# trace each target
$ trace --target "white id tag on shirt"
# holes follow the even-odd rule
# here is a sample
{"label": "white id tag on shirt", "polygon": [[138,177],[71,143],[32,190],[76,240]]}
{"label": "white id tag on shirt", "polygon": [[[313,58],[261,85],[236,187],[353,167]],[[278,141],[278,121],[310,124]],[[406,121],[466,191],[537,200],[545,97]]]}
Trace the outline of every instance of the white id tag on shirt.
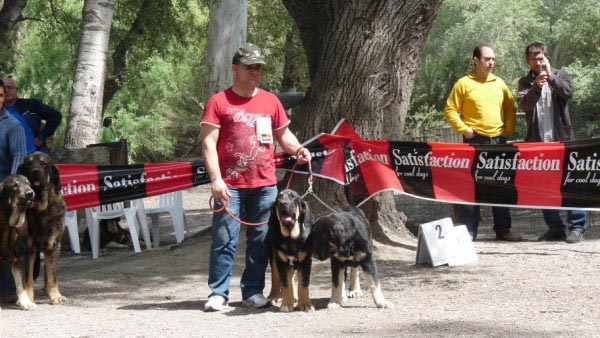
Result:
{"label": "white id tag on shirt", "polygon": [[273,133],[271,127],[271,117],[259,117],[256,121],[256,127],[258,138],[260,143],[267,144],[273,144]]}

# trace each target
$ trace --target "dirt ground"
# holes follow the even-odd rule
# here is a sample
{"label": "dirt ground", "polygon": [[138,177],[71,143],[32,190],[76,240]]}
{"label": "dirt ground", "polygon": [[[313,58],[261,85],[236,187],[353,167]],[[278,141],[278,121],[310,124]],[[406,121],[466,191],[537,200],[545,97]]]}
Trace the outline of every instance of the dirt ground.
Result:
{"label": "dirt ground", "polygon": [[[162,243],[160,248],[136,254],[132,249],[109,250],[93,261],[89,253],[79,255],[64,252],[60,265],[59,276],[61,292],[71,300],[69,305],[50,305],[41,290],[42,281],[38,280],[36,286],[37,310],[23,311],[10,304],[1,304],[0,321],[0,336],[5,337],[322,337],[340,336],[361,337],[585,337],[600,336],[600,282],[600,231],[592,228],[585,242],[576,244],[537,242],[538,230],[523,234],[527,241],[517,243],[496,242],[489,233],[480,237],[474,244],[480,261],[463,267],[415,267],[415,241],[403,241],[397,246],[375,245],[384,294],[396,306],[392,309],[377,309],[368,291],[363,298],[349,300],[342,309],[328,310],[327,304],[330,293],[330,275],[328,262],[314,262],[310,291],[316,312],[279,313],[277,305],[264,309],[242,308],[239,287],[243,255],[239,253],[231,291],[230,307],[220,313],[202,312],[208,294],[207,277],[210,238],[207,230],[211,216],[208,210],[208,192],[204,186],[186,191],[184,197],[187,216],[192,232],[181,245],[175,245],[168,217],[161,217]],[[267,280],[266,295],[270,286]]]}

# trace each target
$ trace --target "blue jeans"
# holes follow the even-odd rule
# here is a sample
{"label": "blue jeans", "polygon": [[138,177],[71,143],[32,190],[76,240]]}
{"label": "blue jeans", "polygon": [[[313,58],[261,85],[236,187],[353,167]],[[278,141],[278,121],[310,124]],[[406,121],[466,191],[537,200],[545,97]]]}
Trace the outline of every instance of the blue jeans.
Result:
{"label": "blue jeans", "polygon": [[[582,233],[586,232],[586,212],[582,210],[567,210],[567,221],[569,225],[569,230],[574,231],[578,231]],[[547,209],[542,210],[545,221],[549,228],[564,232],[565,230],[565,226],[562,221],[559,214],[559,210]]]}
{"label": "blue jeans", "polygon": [[[212,240],[209,267],[209,275],[208,284],[212,292],[210,296],[219,295],[229,300],[229,289],[240,232],[240,223],[231,218],[225,211],[213,213],[212,228]],[[245,256],[245,269],[242,275],[240,285],[242,292],[242,296],[244,300],[256,294],[262,294],[265,284],[265,273],[269,258],[268,245],[264,242],[269,225],[265,224],[260,226],[245,226],[247,242]],[[277,196],[277,187],[273,185],[259,188],[229,188],[231,195],[227,209],[243,221],[254,223],[259,223],[269,220],[272,206]],[[220,204],[215,201],[214,208],[221,208]]]}
{"label": "blue jeans", "polygon": [[[478,230],[478,226],[480,217],[480,206],[476,205],[458,205],[458,220],[459,224],[465,224],[469,232],[473,238],[476,238]],[[511,224],[511,219],[510,212],[508,207],[492,207],[493,223],[493,229],[497,236],[504,236],[510,232]],[[506,144],[506,138],[500,136],[498,137],[487,137],[476,134],[473,138],[469,139],[463,138],[463,143],[472,144],[492,144],[490,145]]]}
{"label": "blue jeans", "polygon": [[0,262],[0,295],[1,295],[6,291],[15,291],[15,285],[10,265],[8,262]]}

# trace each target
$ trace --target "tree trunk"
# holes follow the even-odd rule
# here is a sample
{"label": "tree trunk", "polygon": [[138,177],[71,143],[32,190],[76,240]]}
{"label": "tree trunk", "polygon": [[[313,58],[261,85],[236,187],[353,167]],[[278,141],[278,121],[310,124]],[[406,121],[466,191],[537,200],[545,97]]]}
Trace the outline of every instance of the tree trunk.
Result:
{"label": "tree trunk", "polygon": [[[379,139],[400,140],[403,132],[405,118],[409,107],[411,93],[420,55],[433,21],[442,1],[434,0],[283,0],[284,4],[299,29],[302,42],[306,52],[312,89],[307,98],[304,109],[306,116],[298,134],[302,140],[322,132],[329,132],[341,118],[345,118],[364,139]],[[372,222],[374,233],[380,241],[386,242],[390,239],[385,235],[392,228],[405,228],[401,213],[395,212],[395,202],[392,194],[380,194],[362,208]],[[334,204],[346,204],[338,184],[320,181],[315,186],[315,191],[321,198]]]}
{"label": "tree trunk", "polygon": [[300,82],[299,65],[299,59],[302,52],[298,35],[294,32],[288,30],[286,37],[284,48],[284,66],[281,87],[281,92],[291,92],[296,91],[298,83]]}
{"label": "tree trunk", "polygon": [[126,58],[129,48],[133,45],[134,41],[143,35],[147,20],[151,15],[155,13],[152,6],[157,0],[144,0],[129,30],[121,41],[118,43],[112,56],[112,70],[110,75],[106,80],[104,85],[103,106],[102,111],[103,113],[114,96],[121,87],[121,83],[126,67]]}
{"label": "tree trunk", "polygon": [[64,147],[68,149],[82,148],[86,145],[96,143],[100,124],[100,118],[102,110],[102,102],[107,60],[107,52],[112,18],[116,0],[85,0],[82,15],[81,33],[79,50],[74,73],[72,98],[70,107]]}
{"label": "tree trunk", "polygon": [[12,29],[16,23],[20,20],[21,14],[23,10],[27,4],[27,0],[6,0],[2,3],[0,0],[0,47],[4,46]]}
{"label": "tree trunk", "polygon": [[247,18],[248,4],[248,0],[219,0],[212,3],[210,9],[206,58],[205,85],[204,102],[214,94],[231,86],[233,82],[231,70],[231,63],[234,53],[242,44],[246,42]]}

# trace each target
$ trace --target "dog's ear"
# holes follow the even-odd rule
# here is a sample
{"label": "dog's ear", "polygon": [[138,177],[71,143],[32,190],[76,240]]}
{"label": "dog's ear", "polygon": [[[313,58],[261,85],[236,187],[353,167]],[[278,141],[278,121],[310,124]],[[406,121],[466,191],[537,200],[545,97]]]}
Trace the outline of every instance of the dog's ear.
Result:
{"label": "dog's ear", "polygon": [[313,221],[313,217],[309,206],[307,202],[300,198],[300,206],[301,210],[299,222],[302,228],[301,234],[302,238],[302,241],[306,241],[310,235],[312,231]]}
{"label": "dog's ear", "polygon": [[311,227],[314,220],[313,221],[313,216],[308,203],[305,200],[301,199],[301,206],[303,218],[303,223],[307,225],[305,226]]}
{"label": "dog's ear", "polygon": [[49,164],[49,165],[51,168],[51,180],[54,185],[56,193],[60,193],[62,186],[61,188],[60,178],[60,174],[58,168],[53,164]]}

